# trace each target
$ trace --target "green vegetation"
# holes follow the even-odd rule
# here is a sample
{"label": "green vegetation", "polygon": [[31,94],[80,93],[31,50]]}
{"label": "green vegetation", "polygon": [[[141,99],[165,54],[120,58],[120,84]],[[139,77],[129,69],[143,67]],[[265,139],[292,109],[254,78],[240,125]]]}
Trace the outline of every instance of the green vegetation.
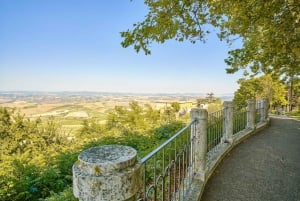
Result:
{"label": "green vegetation", "polygon": [[238,90],[236,91],[234,96],[234,100],[233,100],[236,105],[242,106],[246,105],[246,101],[251,99],[255,99],[268,98],[269,101],[271,106],[274,107],[278,106],[287,105],[286,92],[285,86],[283,82],[282,82],[278,79],[271,77],[271,75],[266,75],[256,78],[244,79],[240,79],[238,82],[240,86]]}
{"label": "green vegetation", "polygon": [[70,170],[66,170],[66,165],[69,169],[71,165],[70,157],[67,159],[61,158],[62,154],[71,151],[71,147],[72,141],[67,140],[67,136],[63,135],[59,126],[51,119],[47,122],[43,123],[41,119],[37,119],[33,121],[30,120],[12,110],[0,107],[0,142],[1,146],[0,165],[0,200],[37,200],[41,198],[49,196],[51,192],[55,193],[60,191],[67,185],[71,184],[72,179],[70,175]]}
{"label": "green vegetation", "polygon": [[0,107],[0,142],[1,146],[0,165],[0,200],[7,201],[45,200],[49,201],[56,200],[76,200],[73,196],[71,187],[72,181],[72,165],[77,159],[78,154],[84,149],[94,146],[110,144],[119,144],[131,146],[138,150],[138,154],[141,158],[151,151],[183,127],[185,123],[176,119],[175,111],[179,109],[176,103],[173,106],[164,110],[155,110],[149,105],[142,107],[136,102],[131,102],[128,108],[117,106],[107,114],[106,123],[100,124],[97,118],[83,119],[81,127],[75,135],[68,135],[60,124],[57,123],[55,118],[50,118],[46,121],[39,118],[34,120],[30,120],[21,115],[14,110],[7,108]]}
{"label": "green vegetation", "polygon": [[163,43],[170,39],[174,39],[180,42],[188,40],[194,43],[197,41],[206,41],[206,35],[215,29],[219,38],[231,44],[238,38],[242,41],[242,47],[229,51],[229,56],[225,62],[230,66],[227,70],[228,73],[233,73],[239,70],[243,70],[246,76],[250,72],[254,75],[261,72],[266,73],[271,73],[279,75],[285,75],[289,77],[298,76],[300,72],[300,53],[299,49],[300,37],[300,6],[299,1],[293,0],[262,1],[252,0],[245,1],[227,0],[181,0],[177,1],[171,0],[148,0],[144,2],[148,8],[148,12],[143,21],[134,24],[132,30],[127,30],[120,33],[123,38],[122,46],[127,47],[132,45],[137,52],[141,50],[150,55],[150,49],[152,42]]}
{"label": "green vegetation", "polygon": [[[132,102],[127,106],[116,106],[108,111],[104,118],[99,118],[95,116],[87,118],[65,117],[45,117],[33,119],[29,119],[12,109],[0,107],[0,200],[7,201],[38,201],[66,200],[73,201],[77,199],[73,197],[71,185],[72,183],[72,165],[77,159],[79,153],[83,150],[93,146],[112,144],[119,144],[131,146],[137,149],[139,157],[143,157],[182,128],[189,119],[188,114],[179,116],[180,104],[174,102],[163,109],[154,109],[148,104],[141,106],[136,102]],[[222,130],[221,111],[211,116],[209,130],[209,139],[214,140],[219,130]],[[209,94],[207,98],[213,107],[220,107],[219,99],[213,97],[213,94]],[[244,121],[239,121],[240,116],[236,118],[237,123],[236,132],[245,126]],[[68,106],[59,108],[62,110],[71,108]],[[241,113],[241,117],[245,118],[245,113]],[[75,126],[73,132],[67,129],[73,129],[72,126]],[[292,115],[299,115],[297,112]],[[212,142],[209,146],[213,146]]]}
{"label": "green vegetation", "polygon": [[295,109],[298,110],[300,110],[300,77],[298,77],[292,76],[294,77],[286,78],[285,76],[286,87],[287,93],[287,97],[289,104],[289,111],[291,111]]}
{"label": "green vegetation", "polygon": [[204,107],[206,104],[207,108],[205,109],[207,109],[209,113],[222,109],[223,105],[222,104],[222,100],[220,98],[216,97],[215,97],[213,93],[207,93],[207,95],[206,97],[197,99],[197,106],[200,107]]}
{"label": "green vegetation", "polygon": [[286,113],[286,115],[288,115],[292,117],[300,120],[300,111],[298,110],[299,111],[294,111]]}
{"label": "green vegetation", "polygon": [[[188,40],[192,43],[196,43],[198,41],[205,42],[208,34],[215,31],[220,40],[225,40],[230,46],[236,41],[242,42],[242,47],[231,49],[225,62],[229,67],[225,70],[230,74],[239,71],[243,71],[245,77],[255,77],[259,75],[272,75],[272,83],[277,86],[272,87],[265,82],[265,85],[255,84],[255,81],[263,81],[258,78],[246,81],[241,79],[238,84],[245,85],[251,84],[249,94],[246,90],[247,86],[242,89],[245,93],[236,92],[236,101],[242,104],[249,98],[260,97],[265,94],[272,102],[272,106],[284,105],[288,105],[289,112],[300,105],[299,95],[300,57],[300,1],[292,0],[262,1],[252,0],[245,1],[229,0],[181,0],[177,1],[171,0],[148,0],[144,2],[148,8],[148,12],[143,21],[134,23],[132,28],[120,33],[123,40],[120,44],[125,48],[131,46],[138,52],[142,50],[146,55],[151,54],[150,46],[154,42],[163,44],[168,40],[174,39],[180,42]],[[281,84],[288,86],[284,91]],[[269,83],[270,79],[263,79]],[[260,94],[256,94],[260,91],[265,91]],[[287,92],[287,97],[283,93]],[[269,90],[270,95],[266,90]]]}

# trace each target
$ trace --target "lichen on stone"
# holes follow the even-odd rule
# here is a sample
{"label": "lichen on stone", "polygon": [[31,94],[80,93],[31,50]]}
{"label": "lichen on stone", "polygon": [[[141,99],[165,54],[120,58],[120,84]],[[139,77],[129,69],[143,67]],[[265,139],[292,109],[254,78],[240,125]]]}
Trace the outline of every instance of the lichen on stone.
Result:
{"label": "lichen on stone", "polygon": [[101,170],[100,167],[96,166],[94,169],[95,175],[98,176],[101,174]]}

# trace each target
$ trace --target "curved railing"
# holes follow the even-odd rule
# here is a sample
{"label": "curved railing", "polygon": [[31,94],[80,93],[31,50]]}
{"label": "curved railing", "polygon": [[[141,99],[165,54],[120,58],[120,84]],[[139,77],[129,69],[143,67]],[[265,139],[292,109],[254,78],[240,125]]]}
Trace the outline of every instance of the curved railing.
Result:
{"label": "curved railing", "polygon": [[195,150],[194,142],[195,136],[192,134],[195,129],[195,121],[192,121],[186,126],[165,142],[142,159],[141,160],[143,167],[143,188],[139,195],[139,200],[183,200],[186,194],[187,190],[191,184],[194,174],[194,148]]}
{"label": "curved railing", "polygon": [[245,129],[246,129],[247,125],[247,109],[245,105],[244,107],[234,108],[233,113],[233,135]]}
{"label": "curved railing", "polygon": [[224,135],[224,109],[209,113],[208,116],[207,135],[207,157],[208,157],[214,153],[218,148],[222,142],[222,139]]}
{"label": "curved railing", "polygon": [[[246,131],[250,130],[257,125],[266,119],[267,115],[267,101],[263,101],[249,102],[247,107],[234,108],[232,103],[226,105],[223,109],[195,119],[160,146],[142,159],[141,160],[143,171],[143,187],[139,194],[139,201],[154,200],[160,201],[169,200],[188,200],[192,197],[192,201],[197,196],[187,196],[187,195],[196,175],[200,173],[196,171],[198,165],[195,161],[195,154],[202,145],[206,146],[205,161],[200,161],[205,164],[204,173],[199,175],[205,175],[200,179],[205,183],[211,174],[221,157],[243,137],[248,135]],[[203,131],[205,136],[206,142],[201,144],[197,144],[197,138],[201,138]],[[199,132],[197,129],[202,130],[199,126],[206,126],[206,130]],[[202,124],[200,125],[198,119],[202,119]]]}
{"label": "curved railing", "polygon": [[[82,152],[77,161],[73,166],[73,194],[81,200],[115,200],[126,201],[130,200],[149,201],[196,201],[200,200],[205,185],[219,163],[233,147],[252,134],[265,127],[268,123],[268,101],[265,99],[258,101],[252,100],[248,101],[247,107],[243,107],[239,109],[235,109],[232,102],[226,101],[223,103],[224,109],[208,114],[207,110],[199,108],[193,108],[190,113],[192,121],[161,145],[139,161],[137,159],[136,150],[130,147],[118,145],[114,145],[102,146],[91,148]],[[101,161],[98,157],[102,157]]]}

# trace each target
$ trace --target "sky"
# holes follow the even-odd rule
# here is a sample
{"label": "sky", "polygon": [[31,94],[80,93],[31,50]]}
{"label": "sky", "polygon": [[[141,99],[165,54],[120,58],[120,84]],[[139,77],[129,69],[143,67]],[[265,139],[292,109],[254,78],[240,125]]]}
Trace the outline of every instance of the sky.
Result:
{"label": "sky", "polygon": [[141,0],[23,0],[0,0],[0,91],[84,91],[107,92],[152,93],[207,93],[212,92],[216,94],[234,93],[238,88],[237,80],[242,77],[241,73],[235,74],[226,74],[225,68],[227,67],[224,61],[227,57],[227,53],[232,47],[221,41],[214,34],[209,35],[205,44],[199,42],[193,45],[187,41],[182,43],[172,40],[162,44],[153,44],[151,48],[152,55],[146,55],[142,52],[136,53],[132,47],[124,48],[120,44],[122,40],[120,32],[131,28],[134,23],[142,21],[147,13],[147,8]]}

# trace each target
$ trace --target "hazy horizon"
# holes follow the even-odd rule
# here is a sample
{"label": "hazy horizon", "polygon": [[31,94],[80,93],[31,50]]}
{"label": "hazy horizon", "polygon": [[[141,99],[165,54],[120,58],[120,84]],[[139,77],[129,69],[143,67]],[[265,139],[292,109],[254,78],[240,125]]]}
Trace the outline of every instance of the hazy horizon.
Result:
{"label": "hazy horizon", "polygon": [[131,94],[136,95],[134,94],[140,95],[138,94],[144,95],[142,94],[149,95],[158,95],[162,94],[171,95],[205,95],[209,93],[213,93],[215,95],[233,96],[235,94],[233,93],[214,93],[210,91],[211,92],[199,92],[177,93],[172,93],[168,92],[160,93],[142,92],[127,92],[101,91],[63,91],[65,90],[57,91],[46,91],[28,90],[17,90],[13,91],[9,90],[0,90],[0,93],[41,93],[60,93],[75,94],[77,93],[82,94],[80,93],[95,94]]}

